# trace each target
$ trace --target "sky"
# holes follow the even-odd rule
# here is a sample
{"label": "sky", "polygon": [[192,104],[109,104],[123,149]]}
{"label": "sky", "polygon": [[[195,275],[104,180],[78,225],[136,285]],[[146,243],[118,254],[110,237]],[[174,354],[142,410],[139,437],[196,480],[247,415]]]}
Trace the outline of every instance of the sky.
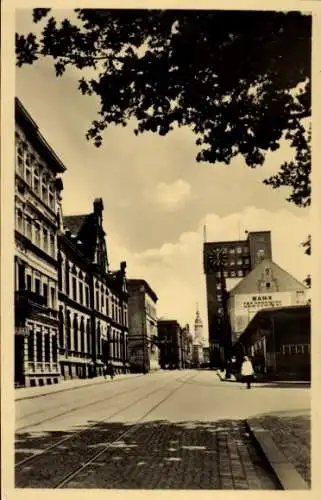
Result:
{"label": "sky", "polygon": [[[207,337],[207,319],[205,278],[202,266],[202,250],[205,224],[207,241],[245,239],[245,230],[270,230],[272,234],[272,259],[301,282],[310,271],[310,258],[306,256],[300,246],[311,230],[309,210],[296,207],[285,200],[288,194],[287,188],[274,190],[261,181],[277,171],[283,161],[292,159],[294,153],[284,142],[278,151],[267,155],[264,166],[253,169],[246,166],[242,157],[235,158],[229,166],[197,163],[195,159],[198,151],[192,131],[185,129],[175,130],[163,138],[149,132],[135,137],[132,124],[127,127],[111,126],[103,133],[103,146],[98,149],[84,137],[93,119],[97,117],[98,105],[95,97],[82,96],[77,89],[81,74],[75,69],[69,70],[62,78],[56,79],[51,61],[41,60],[31,66],[16,69],[16,94],[38,125],[42,134],[68,169],[63,175],[63,215],[88,213],[92,211],[94,198],[102,197],[104,205],[104,228],[107,234],[107,250],[111,269],[117,269],[121,260],[126,260],[128,277],[144,278],[158,296],[157,312],[159,317],[177,319],[180,323],[193,325],[197,303],[204,325],[204,336]],[[16,28],[19,33],[37,32],[32,22],[31,10],[18,11]],[[60,12],[58,16],[68,16],[68,11]]]}

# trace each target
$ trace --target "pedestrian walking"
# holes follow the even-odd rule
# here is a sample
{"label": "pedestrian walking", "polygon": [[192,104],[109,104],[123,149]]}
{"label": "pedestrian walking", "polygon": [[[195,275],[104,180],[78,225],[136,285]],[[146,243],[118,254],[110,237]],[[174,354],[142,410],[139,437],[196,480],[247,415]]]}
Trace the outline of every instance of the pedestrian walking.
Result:
{"label": "pedestrian walking", "polygon": [[245,355],[241,368],[241,375],[243,379],[243,380],[247,385],[247,389],[250,389],[252,380],[253,380],[254,372],[253,366],[251,360],[246,356]]}
{"label": "pedestrian walking", "polygon": [[112,380],[113,380],[114,376],[114,369],[112,364],[110,364],[109,367],[109,373]]}

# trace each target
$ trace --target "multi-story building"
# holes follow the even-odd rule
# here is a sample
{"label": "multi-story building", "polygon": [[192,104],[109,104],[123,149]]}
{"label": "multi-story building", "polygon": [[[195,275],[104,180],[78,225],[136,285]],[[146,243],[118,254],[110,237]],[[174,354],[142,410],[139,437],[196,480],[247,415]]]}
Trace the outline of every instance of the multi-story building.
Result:
{"label": "multi-story building", "polygon": [[156,305],[158,298],[156,294],[145,280],[141,279],[128,279],[127,284],[129,297],[128,302],[129,333],[128,340],[128,352],[129,360],[132,372],[147,372],[151,370],[159,369],[159,350],[157,344],[157,320]]}
{"label": "multi-story building", "polygon": [[232,341],[235,343],[258,311],[269,308],[278,307],[286,307],[306,304],[308,301],[308,288],[297,280],[270,259],[266,259],[259,264],[239,283],[229,292],[228,307],[232,333]]}
{"label": "multi-story building", "polygon": [[57,176],[65,171],[65,167],[40,133],[38,127],[23,106],[19,99],[15,99],[15,119],[16,123],[15,142],[16,149],[15,160],[15,255],[14,259],[15,269],[15,384],[29,386],[57,383],[60,377],[58,355],[57,260],[57,233],[58,229],[57,210],[58,199],[62,188],[62,182]]}
{"label": "multi-story building", "polygon": [[157,325],[158,331],[158,339],[160,351],[160,365],[162,369],[178,369],[182,368],[182,341],[181,328],[179,324],[176,320],[168,320],[162,319],[158,321]]}
{"label": "multi-story building", "polygon": [[181,329],[182,347],[182,367],[185,368],[190,368],[192,364],[193,344],[193,336],[190,330],[190,328],[189,324],[187,324]]}
{"label": "multi-story building", "polygon": [[104,363],[113,365],[115,372],[129,372],[129,365],[127,355],[128,347],[128,298],[125,274],[126,263],[122,262],[119,270],[115,272],[109,270],[108,258],[103,224],[103,201],[97,198],[94,202],[94,210],[91,214],[66,216],[62,218],[63,228],[59,241],[59,310],[60,326],[59,359],[64,378],[77,377],[84,377],[101,375]]}
{"label": "multi-story building", "polygon": [[212,364],[215,358],[224,358],[224,350],[229,339],[225,339],[226,329],[221,326],[227,322],[226,313],[226,279],[235,280],[240,280],[259,264],[263,259],[272,259],[271,238],[270,231],[259,231],[257,232],[248,232],[247,239],[243,240],[212,242],[204,242],[203,255],[206,280],[208,319],[209,330],[208,335]]}

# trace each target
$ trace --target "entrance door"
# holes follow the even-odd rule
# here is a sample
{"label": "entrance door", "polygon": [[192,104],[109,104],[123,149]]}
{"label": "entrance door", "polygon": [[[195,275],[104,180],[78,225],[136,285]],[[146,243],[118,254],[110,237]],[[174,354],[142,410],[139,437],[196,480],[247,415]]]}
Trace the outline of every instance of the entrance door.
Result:
{"label": "entrance door", "polygon": [[15,385],[24,385],[25,383],[24,370],[24,336],[20,335],[15,335],[15,363],[14,367],[15,373]]}

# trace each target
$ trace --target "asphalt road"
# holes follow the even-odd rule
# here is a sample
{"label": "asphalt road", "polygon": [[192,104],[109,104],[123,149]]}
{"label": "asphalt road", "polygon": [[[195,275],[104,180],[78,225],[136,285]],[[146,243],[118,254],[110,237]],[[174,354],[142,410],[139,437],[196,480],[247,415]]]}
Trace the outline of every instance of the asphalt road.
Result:
{"label": "asphalt road", "polygon": [[278,486],[265,461],[260,455],[248,435],[244,419],[274,410],[281,411],[309,407],[309,391],[304,389],[280,388],[265,386],[254,387],[249,391],[239,384],[220,382],[215,372],[207,371],[186,370],[182,371],[160,372],[139,377],[132,377],[47,395],[38,398],[16,401],[15,484],[17,488],[180,489],[270,489],[276,489]]}

